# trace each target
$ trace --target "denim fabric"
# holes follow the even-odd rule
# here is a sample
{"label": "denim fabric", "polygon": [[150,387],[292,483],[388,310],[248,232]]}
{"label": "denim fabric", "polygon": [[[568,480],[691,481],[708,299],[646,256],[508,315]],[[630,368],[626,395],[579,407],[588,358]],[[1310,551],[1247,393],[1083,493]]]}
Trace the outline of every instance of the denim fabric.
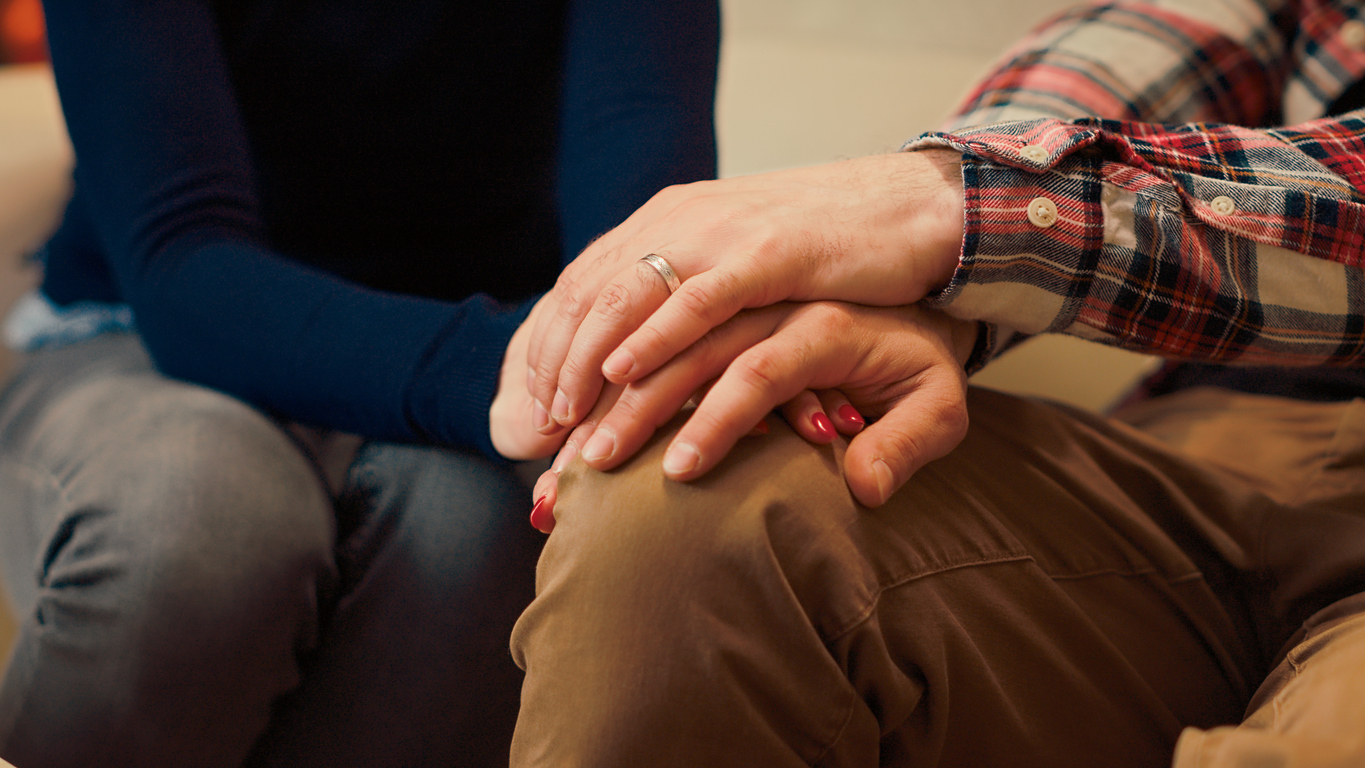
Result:
{"label": "denim fabric", "polygon": [[32,355],[0,401],[0,553],[22,622],[20,638],[0,692],[0,756],[20,766],[505,765],[521,680],[505,644],[518,611],[529,601],[540,539],[524,521],[529,491],[513,470],[473,454],[394,444],[364,444],[328,489],[327,447],[337,435],[286,427],[231,397],[157,375],[134,334],[110,334]]}

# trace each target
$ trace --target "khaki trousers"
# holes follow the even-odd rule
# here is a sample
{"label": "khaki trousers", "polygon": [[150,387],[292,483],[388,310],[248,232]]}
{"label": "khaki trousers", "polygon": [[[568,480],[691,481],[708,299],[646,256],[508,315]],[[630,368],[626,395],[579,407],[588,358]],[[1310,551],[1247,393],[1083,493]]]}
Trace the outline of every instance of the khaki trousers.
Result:
{"label": "khaki trousers", "polygon": [[1308,403],[1208,389],[1181,392],[1132,407],[1114,419],[974,388],[968,397],[972,426],[960,449],[921,470],[888,504],[871,511],[852,501],[839,471],[843,443],[813,447],[773,419],[771,435],[745,439],[721,467],[696,483],[666,481],[658,466],[673,424],[630,464],[606,474],[574,464],[562,475],[556,527],[540,559],[536,597],[513,631],[513,654],[527,672],[512,766],[974,766],[1139,766],[1226,767],[1365,766],[1365,596],[1365,459],[1365,403]]}

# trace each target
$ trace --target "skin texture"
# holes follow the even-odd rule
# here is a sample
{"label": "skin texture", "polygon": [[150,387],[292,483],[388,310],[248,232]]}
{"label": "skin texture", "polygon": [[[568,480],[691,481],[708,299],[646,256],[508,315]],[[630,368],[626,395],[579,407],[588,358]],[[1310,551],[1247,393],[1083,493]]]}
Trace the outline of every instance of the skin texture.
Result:
{"label": "skin texture", "polygon": [[[556,472],[577,455],[598,470],[615,467],[635,453],[656,428],[692,402],[697,408],[665,456],[664,472],[677,481],[691,480],[707,472],[775,407],[806,440],[827,444],[839,434],[853,436],[845,475],[858,500],[877,507],[921,465],[950,451],[966,431],[964,363],[975,341],[976,327],[912,304],[948,282],[957,264],[963,230],[959,155],[946,150],[867,157],[803,169],[668,188],[582,253],[528,317],[509,345],[490,420],[494,447],[510,458],[534,458],[561,451],[536,488],[538,528],[551,526]],[[651,251],[666,257],[684,283],[671,295],[657,271],[638,260]]]}
{"label": "skin texture", "polygon": [[[960,252],[963,222],[960,159],[956,152],[937,150],[874,156],[787,171],[666,188],[622,224],[588,247],[561,275],[537,319],[527,358],[536,376],[530,390],[549,418],[537,417],[535,424],[543,430],[575,425],[595,402],[604,379],[625,384],[643,377],[743,309],[790,301],[838,300],[878,306],[909,305],[949,282]],[[656,271],[638,261],[648,252],[665,256],[684,284],[672,296]]]}
{"label": "skin texture", "polygon": [[[845,477],[856,499],[869,507],[879,506],[921,466],[955,448],[967,430],[965,361],[975,342],[976,326],[920,307],[873,308],[837,302],[787,303],[741,313],[648,377],[629,385],[608,384],[593,411],[572,433],[552,466],[537,482],[538,528],[550,528],[559,472],[577,455],[595,469],[611,469],[628,459],[701,388],[706,388],[688,421],[669,446],[662,463],[666,476],[686,482],[704,475],[777,406],[801,435],[818,444],[832,441],[836,431],[853,435],[845,455]],[[826,402],[852,406],[867,424],[840,415]],[[821,427],[805,415],[814,411],[829,421]],[[837,383],[837,397],[826,389]]]}

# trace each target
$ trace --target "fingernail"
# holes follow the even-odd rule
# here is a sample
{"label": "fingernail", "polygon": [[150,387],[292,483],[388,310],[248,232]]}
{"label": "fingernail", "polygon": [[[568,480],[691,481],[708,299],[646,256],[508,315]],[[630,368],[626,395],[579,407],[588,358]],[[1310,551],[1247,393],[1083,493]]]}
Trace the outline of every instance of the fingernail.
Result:
{"label": "fingernail", "polygon": [[766,420],[762,420],[755,425],[750,431],[747,436],[760,436],[769,434],[770,428]]}
{"label": "fingernail", "polygon": [[553,400],[550,412],[550,416],[557,422],[563,424],[568,420],[569,414],[569,402],[566,395],[561,390],[557,390]]}
{"label": "fingernail", "polygon": [[533,402],[532,424],[534,429],[539,432],[543,432],[550,424],[550,417],[544,406],[538,400]]}
{"label": "fingernail", "polygon": [[873,463],[874,474],[876,478],[880,497],[882,502],[886,501],[893,491],[894,479],[891,470],[885,461],[877,458]]}
{"label": "fingernail", "polygon": [[616,437],[610,429],[604,428],[598,428],[582,448],[582,455],[584,459],[591,462],[609,458],[614,452],[616,441]]}
{"label": "fingernail", "polygon": [[696,448],[690,444],[678,442],[670,446],[663,460],[662,465],[666,474],[673,476],[689,473],[699,465],[701,457]]}
{"label": "fingernail", "polygon": [[636,365],[636,359],[632,353],[624,349],[618,349],[603,363],[603,371],[606,375],[617,378],[623,378],[629,375]]}
{"label": "fingernail", "polygon": [[865,420],[857,410],[851,404],[844,404],[836,411],[841,418],[848,422],[852,423],[861,429],[865,424]]}
{"label": "fingernail", "polygon": [[551,466],[551,471],[557,475],[561,473],[564,467],[578,455],[578,449],[577,444],[573,441],[568,441],[563,447]]}
{"label": "fingernail", "polygon": [[836,435],[833,425],[827,415],[822,412],[817,412],[812,415],[810,420],[815,430],[821,439],[832,440]]}
{"label": "fingernail", "polygon": [[533,527],[545,534],[550,534],[555,525],[555,518],[546,505],[547,496],[543,495],[535,502],[530,515],[530,521]]}

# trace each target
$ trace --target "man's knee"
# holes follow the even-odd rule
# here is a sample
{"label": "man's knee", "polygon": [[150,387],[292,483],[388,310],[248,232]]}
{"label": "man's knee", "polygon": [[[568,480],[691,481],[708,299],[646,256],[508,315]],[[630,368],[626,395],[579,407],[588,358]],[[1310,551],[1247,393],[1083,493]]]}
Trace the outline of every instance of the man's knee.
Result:
{"label": "man's knee", "polygon": [[780,593],[772,599],[797,599],[812,618],[836,624],[849,618],[831,607],[845,606],[850,614],[864,607],[876,591],[875,577],[859,550],[858,518],[867,511],[853,499],[840,472],[841,446],[811,446],[780,422],[767,436],[746,438],[707,476],[684,484],[667,479],[661,471],[661,454],[679,425],[675,421],[624,467],[608,473],[594,472],[578,462],[561,477],[556,526],[541,561],[542,580],[566,568],[618,583],[613,592],[620,595],[638,594],[641,600],[658,599],[658,594],[709,593],[695,599],[722,600],[726,594],[741,602],[765,600],[754,591],[762,587]]}

